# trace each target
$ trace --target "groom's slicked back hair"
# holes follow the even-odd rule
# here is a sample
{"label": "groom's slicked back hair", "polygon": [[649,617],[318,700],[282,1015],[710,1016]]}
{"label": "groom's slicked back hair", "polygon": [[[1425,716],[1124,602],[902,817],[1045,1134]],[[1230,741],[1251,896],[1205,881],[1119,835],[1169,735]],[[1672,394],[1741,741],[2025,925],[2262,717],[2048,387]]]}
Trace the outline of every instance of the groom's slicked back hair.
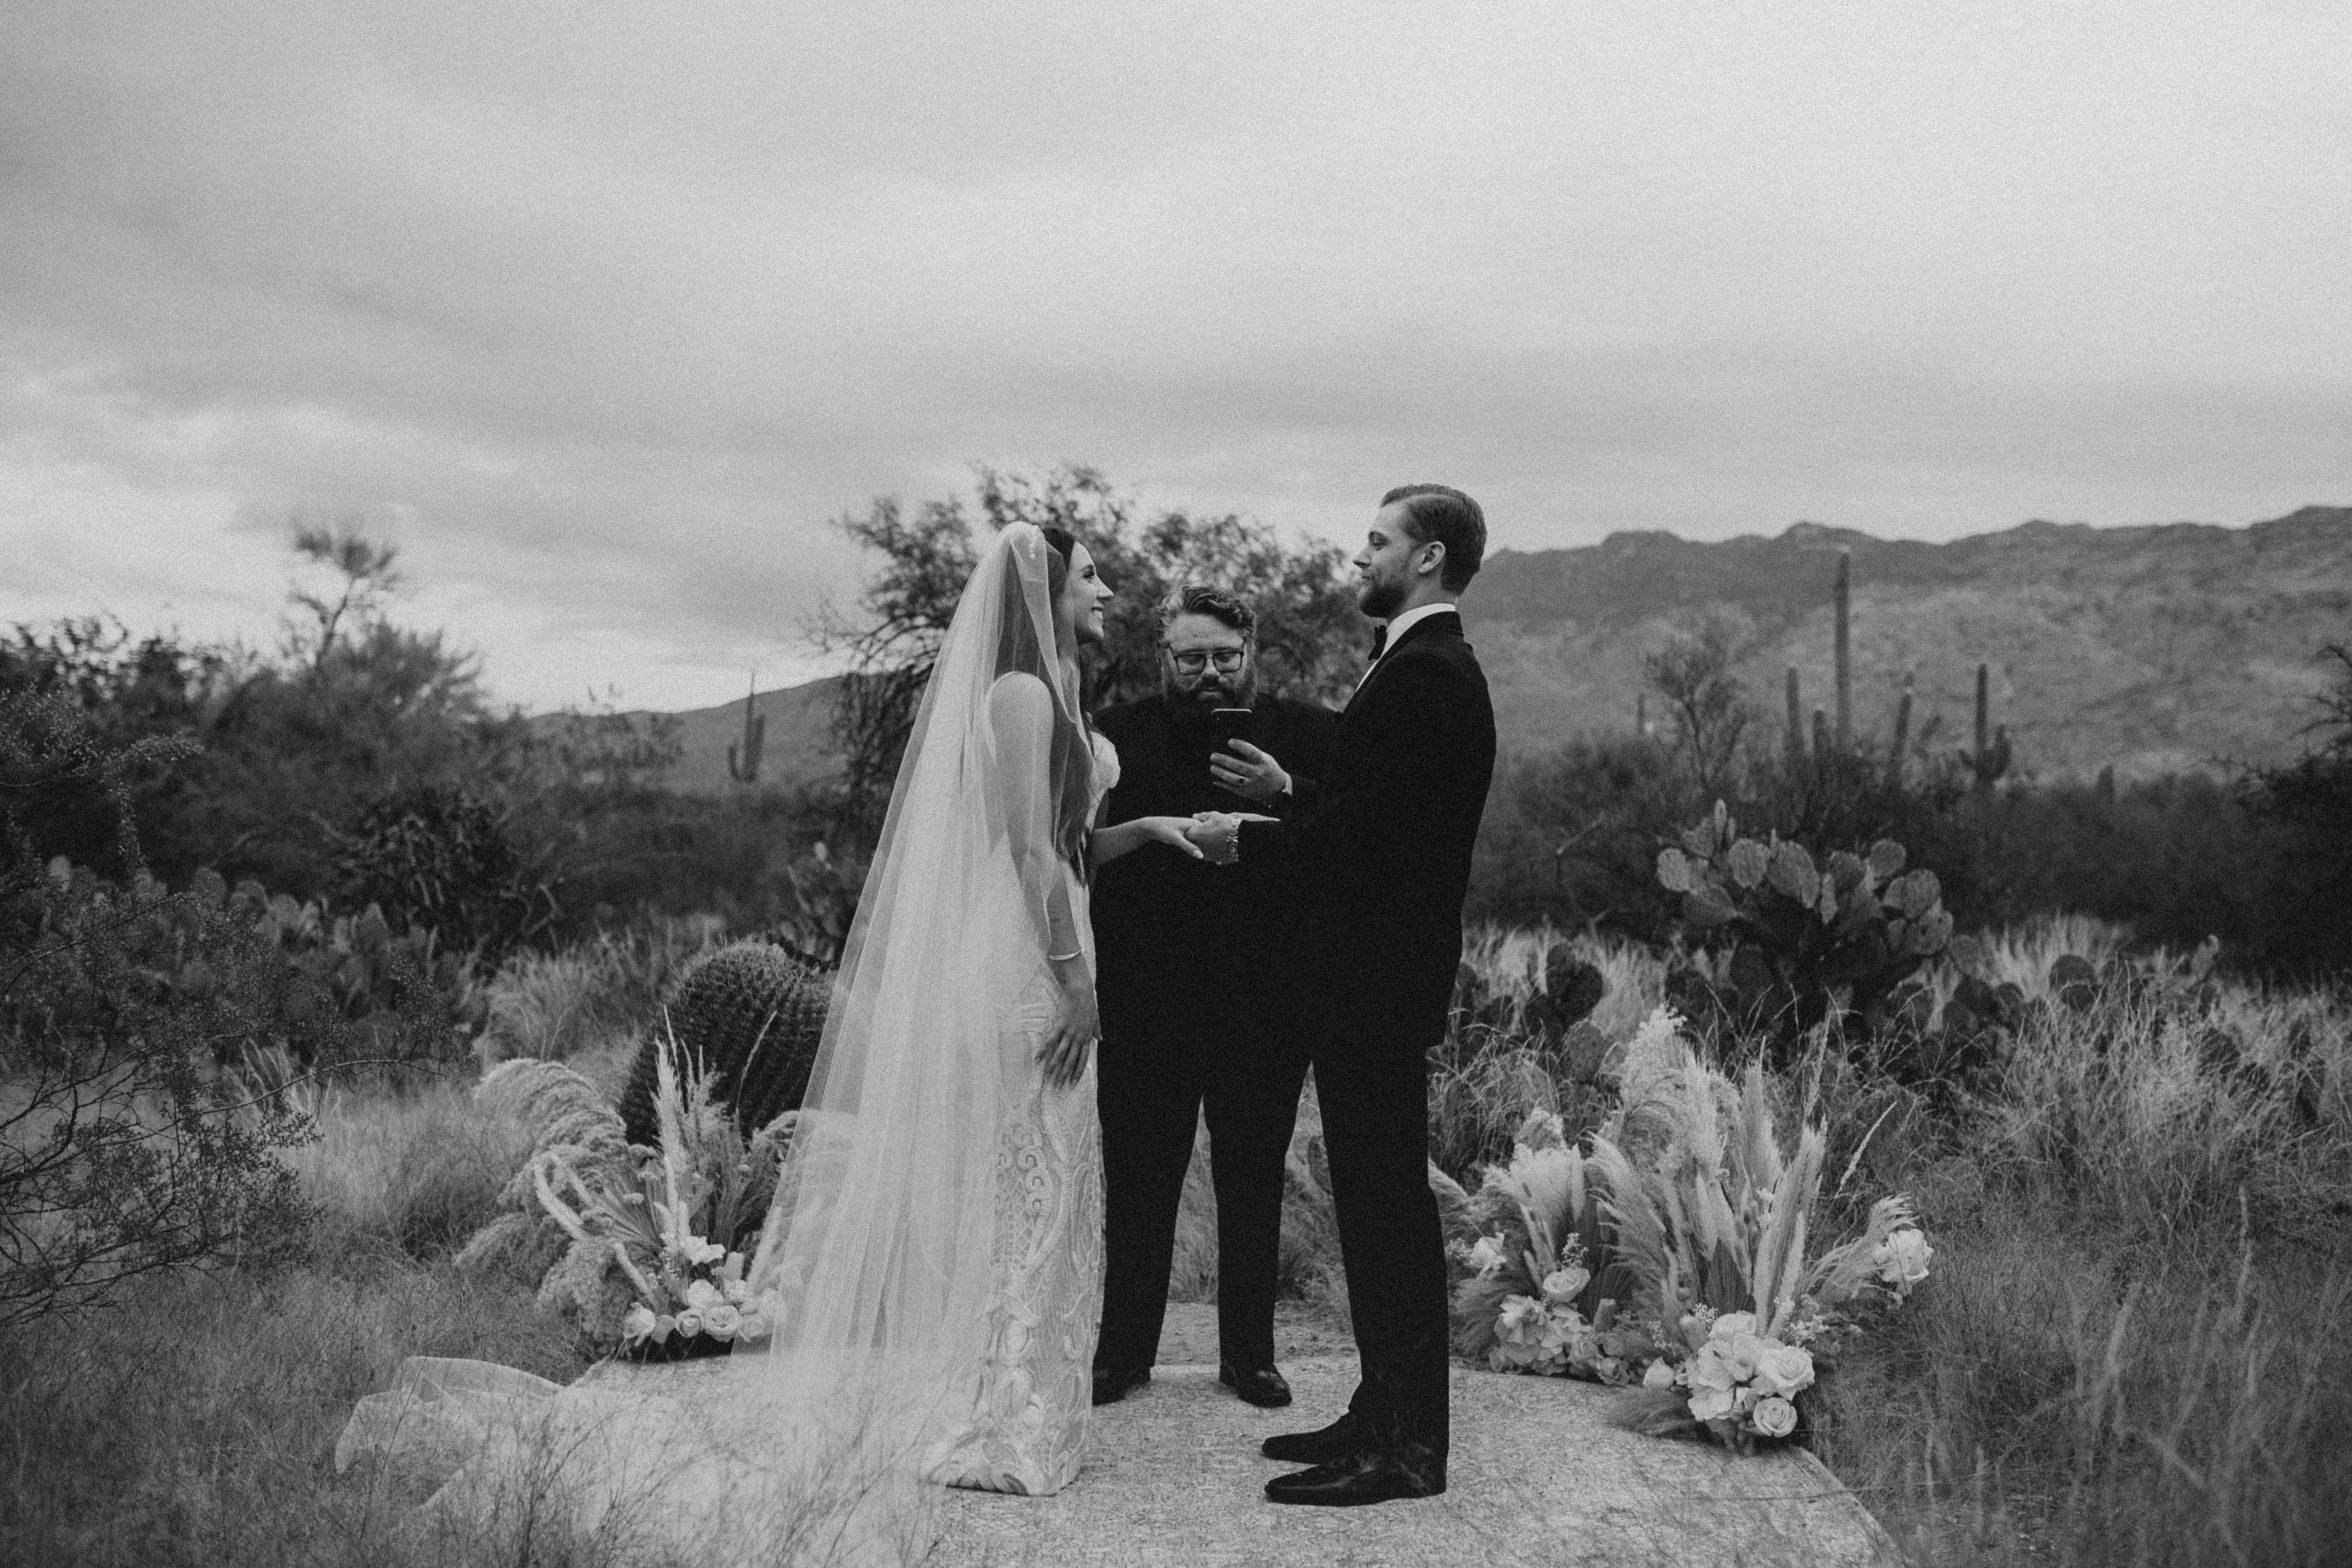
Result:
{"label": "groom's slicked back hair", "polygon": [[1440,584],[1448,592],[1458,593],[1465,589],[1481,567],[1487,535],[1482,509],[1473,498],[1454,488],[1433,484],[1413,484],[1393,488],[1381,498],[1381,509],[1401,502],[1405,503],[1407,523],[1419,542],[1443,543],[1445,551]]}

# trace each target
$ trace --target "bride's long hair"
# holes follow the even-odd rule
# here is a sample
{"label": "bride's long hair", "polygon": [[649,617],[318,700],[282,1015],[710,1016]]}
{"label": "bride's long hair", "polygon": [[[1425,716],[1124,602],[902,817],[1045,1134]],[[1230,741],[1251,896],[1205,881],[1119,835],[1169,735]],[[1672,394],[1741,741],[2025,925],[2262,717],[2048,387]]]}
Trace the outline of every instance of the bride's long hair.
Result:
{"label": "bride's long hair", "polygon": [[[1061,853],[1083,879],[1087,876],[1092,797],[1092,754],[1089,721],[1082,700],[1068,711],[1056,709],[1051,755],[1052,780],[1055,802],[1055,843]],[[1068,530],[1045,526],[1038,531],[1049,547],[1046,562],[1049,601],[1057,607],[1067,590],[1072,561],[1079,541]],[[1038,654],[1024,647],[1000,647],[998,669],[1004,672],[1035,669]],[[1026,637],[1029,625],[1027,618],[1009,614],[1004,617],[1007,633],[1015,637]],[[1075,663],[1076,648],[1053,650],[1053,658],[1065,654]]]}

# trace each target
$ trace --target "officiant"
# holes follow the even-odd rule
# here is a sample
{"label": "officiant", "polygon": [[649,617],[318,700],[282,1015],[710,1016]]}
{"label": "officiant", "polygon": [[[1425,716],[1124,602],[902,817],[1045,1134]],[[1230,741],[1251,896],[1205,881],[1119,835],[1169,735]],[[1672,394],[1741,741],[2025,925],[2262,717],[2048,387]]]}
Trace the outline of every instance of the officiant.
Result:
{"label": "officiant", "polygon": [[[1093,1369],[1095,1404],[1112,1403],[1149,1381],[1163,1324],[1180,1199],[1200,1119],[1206,1117],[1217,1214],[1220,1380],[1255,1405],[1287,1405],[1291,1392],[1275,1363],[1274,1316],[1285,1162],[1307,1064],[1304,1031],[1291,1018],[1298,990],[1286,975],[1299,903],[1282,867],[1217,864],[1152,851],[1105,864],[1091,895],[1102,1031],[1097,1060],[1106,1208],[1106,1263],[1102,1326]],[[1160,607],[1162,692],[1102,710],[1095,723],[1118,748],[1121,775],[1107,800],[1107,825],[1147,816],[1253,811],[1253,805],[1212,782],[1209,759],[1220,735],[1236,725],[1296,773],[1312,777],[1331,744],[1339,716],[1322,708],[1259,693],[1255,611],[1243,598],[1193,584],[1175,590]]]}

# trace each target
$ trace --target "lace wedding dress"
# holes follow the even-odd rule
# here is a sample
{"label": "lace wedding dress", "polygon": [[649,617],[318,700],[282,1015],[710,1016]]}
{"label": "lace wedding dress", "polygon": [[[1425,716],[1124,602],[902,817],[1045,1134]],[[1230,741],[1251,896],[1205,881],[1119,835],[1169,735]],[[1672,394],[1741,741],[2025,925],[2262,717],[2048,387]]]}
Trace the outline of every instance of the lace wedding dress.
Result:
{"label": "lace wedding dress", "polygon": [[[1091,1364],[1098,1324],[1104,1252],[1099,1131],[1091,1058],[1083,1079],[1069,1088],[1050,1087],[1040,1071],[1006,1116],[1000,1132],[987,1345],[978,1374],[971,1425],[947,1443],[930,1476],[949,1485],[1035,1495],[1052,1494],[1077,1475],[1091,1403]],[[1005,1022],[1015,1047],[1034,1062],[1038,1042],[1054,1017],[1051,977],[1040,972]],[[1108,739],[1095,733],[1093,796],[1097,802],[1118,782],[1118,758]],[[1085,885],[1066,869],[1090,968],[1093,957]]]}

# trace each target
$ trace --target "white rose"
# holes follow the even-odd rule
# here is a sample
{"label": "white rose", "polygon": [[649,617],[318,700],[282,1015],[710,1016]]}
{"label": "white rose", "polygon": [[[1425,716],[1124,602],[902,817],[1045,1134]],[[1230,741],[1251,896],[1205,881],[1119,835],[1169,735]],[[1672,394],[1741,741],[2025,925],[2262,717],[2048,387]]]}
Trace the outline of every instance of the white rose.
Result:
{"label": "white rose", "polygon": [[1700,1388],[1695,1390],[1689,1398],[1689,1407],[1695,1419],[1705,1423],[1730,1415],[1733,1406],[1733,1396],[1727,1389]]}
{"label": "white rose", "polygon": [[1766,1351],[1766,1342],[1752,1332],[1737,1334],[1727,1341],[1717,1339],[1711,1343],[1730,1366],[1735,1381],[1745,1382],[1753,1377]]}
{"label": "white rose", "polygon": [[1898,1293],[1905,1294],[1926,1279],[1935,1249],[1929,1246],[1921,1231],[1911,1226],[1894,1231],[1884,1244],[1874,1251],[1873,1258],[1881,1281],[1895,1288]]}
{"label": "white rose", "polygon": [[651,1333],[652,1342],[657,1345],[665,1343],[676,1329],[676,1320],[673,1315],[665,1313],[656,1316]]}
{"label": "white rose", "polygon": [[1643,1376],[1643,1386],[1653,1389],[1666,1389],[1675,1386],[1676,1380],[1675,1369],[1662,1358],[1650,1363]]}
{"label": "white rose", "polygon": [[740,1279],[723,1279],[720,1287],[723,1299],[729,1304],[742,1308],[751,1295],[749,1286]]}
{"label": "white rose", "polygon": [[721,1302],[724,1299],[719,1288],[708,1280],[695,1280],[688,1285],[685,1292],[685,1302],[688,1308],[706,1313],[709,1308]]}
{"label": "white rose", "polygon": [[1749,1417],[1757,1432],[1763,1436],[1774,1438],[1785,1437],[1793,1433],[1797,1423],[1797,1415],[1793,1404],[1789,1400],[1777,1394],[1759,1399]]}
{"label": "white rose", "polygon": [[1755,1380],[1759,1387],[1769,1394],[1791,1395],[1811,1385],[1816,1373],[1810,1354],[1801,1347],[1766,1342],[1766,1350],[1758,1363]]}
{"label": "white rose", "polygon": [[632,1306],[622,1320],[621,1330],[624,1342],[633,1343],[653,1334],[658,1320],[650,1308],[641,1302]]}
{"label": "white rose", "polygon": [[725,1342],[734,1338],[739,1330],[742,1315],[735,1306],[722,1301],[707,1308],[703,1313],[705,1333],[715,1340]]}
{"label": "white rose", "polygon": [[1544,1279],[1541,1284],[1542,1293],[1548,1300],[1557,1303],[1570,1302],[1586,1288],[1591,1278],[1590,1271],[1580,1266],[1568,1265],[1554,1271]]}
{"label": "white rose", "polygon": [[690,1309],[677,1314],[675,1322],[676,1331],[681,1337],[691,1338],[701,1332],[703,1326],[702,1314]]}
{"label": "white rose", "polygon": [[736,1331],[736,1339],[742,1342],[753,1342],[765,1338],[769,1331],[769,1324],[767,1319],[756,1310],[745,1310],[741,1315],[740,1321]]}

